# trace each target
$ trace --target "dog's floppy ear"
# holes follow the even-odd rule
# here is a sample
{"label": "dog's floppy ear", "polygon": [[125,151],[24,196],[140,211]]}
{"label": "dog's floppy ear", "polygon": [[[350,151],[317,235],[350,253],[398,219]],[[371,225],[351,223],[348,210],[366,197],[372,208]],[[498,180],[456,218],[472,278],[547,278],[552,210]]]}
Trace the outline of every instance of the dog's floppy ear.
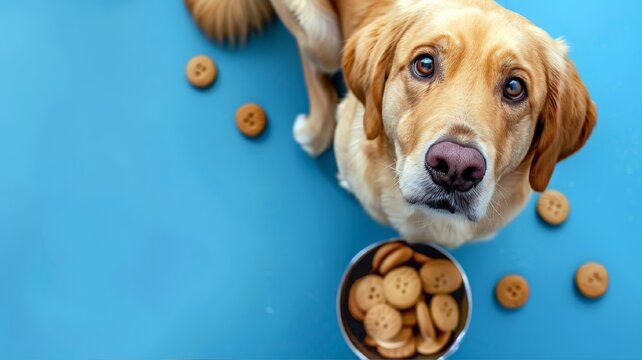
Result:
{"label": "dog's floppy ear", "polygon": [[534,139],[532,144],[534,153],[529,176],[529,182],[534,190],[540,192],[545,190],[551,178],[557,162],[571,155],[583,146],[591,133],[596,121],[597,115],[595,105],[591,100],[585,86],[581,80],[573,63],[568,59],[566,46],[562,40],[556,40],[553,49],[547,49],[546,61],[548,82],[548,91],[546,100],[539,118]]}
{"label": "dog's floppy ear", "polygon": [[404,30],[403,25],[394,25],[395,21],[390,18],[385,22],[380,17],[352,35],[344,48],[343,61],[343,66],[346,83],[350,89],[365,106],[364,121],[364,129],[368,140],[376,139],[383,132],[382,112],[382,100],[386,82],[390,73],[393,59],[397,44]]}

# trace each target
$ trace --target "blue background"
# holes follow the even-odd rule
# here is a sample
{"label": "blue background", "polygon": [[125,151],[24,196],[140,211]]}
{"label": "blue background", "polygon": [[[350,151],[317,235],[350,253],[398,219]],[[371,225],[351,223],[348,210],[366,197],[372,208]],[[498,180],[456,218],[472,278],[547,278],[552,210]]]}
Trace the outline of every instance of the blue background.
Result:
{"label": "blue background", "polygon": [[[311,161],[291,138],[291,125],[296,114],[307,111],[307,99],[294,39],[277,23],[241,49],[228,49],[209,42],[198,31],[179,0],[0,0],[0,358],[74,358],[352,357],[338,330],[335,312],[335,292],[349,258],[368,244],[394,235],[393,231],[371,221],[354,199],[337,186],[332,152]],[[640,328],[642,321],[642,192],[640,94],[642,50],[640,4],[633,1],[504,1],[504,5],[525,15],[555,36],[564,36],[572,47],[571,53],[600,111],[597,128],[584,150],[558,166],[551,185],[567,194],[573,207],[570,220],[560,228],[547,228],[536,218],[533,203],[493,241],[466,246],[454,252],[469,274],[474,296],[473,321],[457,359],[557,358],[562,359],[634,358],[641,354]],[[610,271],[611,286],[605,298],[587,302],[573,290],[574,269],[587,260],[602,261]],[[520,272],[530,281],[532,297],[526,307],[514,312],[503,311],[493,300],[494,283],[507,272]],[[237,106],[250,101],[263,105],[271,120],[266,133],[255,141],[240,136],[232,119]],[[188,58],[200,53],[211,55],[219,66],[219,78],[212,88],[200,92],[188,86],[183,71]]]}

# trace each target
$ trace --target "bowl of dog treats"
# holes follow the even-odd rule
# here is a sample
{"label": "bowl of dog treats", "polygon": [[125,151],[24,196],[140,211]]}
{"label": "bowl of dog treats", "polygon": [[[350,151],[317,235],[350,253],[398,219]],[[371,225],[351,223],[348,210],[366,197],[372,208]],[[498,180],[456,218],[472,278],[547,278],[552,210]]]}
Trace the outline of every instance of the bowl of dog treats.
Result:
{"label": "bowl of dog treats", "polygon": [[409,243],[396,239],[373,244],[360,252],[350,262],[340,284],[337,299],[338,324],[349,347],[360,359],[373,359],[388,358],[445,359],[457,351],[466,333],[471,318],[472,308],[471,291],[467,277],[461,266],[447,251],[436,245]]}

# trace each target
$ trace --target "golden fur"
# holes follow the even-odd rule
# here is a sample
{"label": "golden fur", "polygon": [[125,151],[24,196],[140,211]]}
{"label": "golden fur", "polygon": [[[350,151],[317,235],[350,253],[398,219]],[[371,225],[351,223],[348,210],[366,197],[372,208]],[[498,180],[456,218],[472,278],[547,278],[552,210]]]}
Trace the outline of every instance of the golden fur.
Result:
{"label": "golden fur", "polygon": [[228,1],[210,0],[205,1],[201,0],[184,0],[185,5],[191,13],[201,30],[209,37],[221,42],[227,40],[233,45],[238,39],[243,43],[252,29],[261,30],[264,24],[272,19],[274,13],[269,0],[232,0]]}
{"label": "golden fur", "polygon": [[[452,246],[491,236],[517,214],[527,202],[532,189],[542,191],[547,187],[556,163],[580,149],[588,138],[596,121],[596,109],[567,54],[566,44],[554,39],[522,17],[488,0],[272,0],[275,11],[297,40],[301,53],[310,101],[310,114],[298,117],[294,129],[295,139],[312,155],[320,154],[330,143],[335,124],[336,94],[327,76],[338,67],[341,53],[343,70],[349,91],[336,112],[338,126],[334,136],[340,183],[354,194],[373,217],[396,228],[404,237],[412,241],[430,241]],[[432,184],[424,166],[425,153],[432,144],[444,138],[476,146],[487,162],[486,176],[471,192],[464,212],[451,214],[417,203]],[[528,97],[518,105],[502,100],[502,86],[508,77],[524,78]],[[410,70],[411,63],[420,54],[431,54],[436,60],[436,75],[429,81],[418,80]],[[242,3],[255,0],[190,0],[198,7],[199,3]],[[197,21],[215,27],[213,17],[203,14]]]}

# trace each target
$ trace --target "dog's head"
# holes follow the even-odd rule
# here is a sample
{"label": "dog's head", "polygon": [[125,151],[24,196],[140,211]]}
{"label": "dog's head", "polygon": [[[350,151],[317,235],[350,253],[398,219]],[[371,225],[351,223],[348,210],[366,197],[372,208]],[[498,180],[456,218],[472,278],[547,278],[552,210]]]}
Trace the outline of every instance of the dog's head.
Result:
{"label": "dog's head", "polygon": [[573,64],[567,57],[567,48],[561,40],[555,40],[522,17],[503,8],[491,1],[461,1],[445,0],[407,1],[397,0],[395,5],[351,36],[344,50],[344,70],[348,86],[365,107],[364,128],[368,139],[392,145],[396,162],[395,169],[401,193],[408,202],[439,213],[454,214],[475,221],[483,218],[499,180],[522,165],[530,168],[529,181],[534,190],[543,191],[547,186],[557,162],[575,152],[585,143],[596,121],[596,110]]}

